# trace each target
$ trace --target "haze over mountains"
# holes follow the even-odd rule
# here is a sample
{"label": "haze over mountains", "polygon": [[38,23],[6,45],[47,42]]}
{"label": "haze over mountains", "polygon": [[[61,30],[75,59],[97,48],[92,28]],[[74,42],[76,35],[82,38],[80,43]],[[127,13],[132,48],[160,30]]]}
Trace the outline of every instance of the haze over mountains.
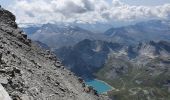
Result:
{"label": "haze over mountains", "polygon": [[86,30],[77,26],[68,24],[46,24],[39,27],[30,27],[24,28],[25,32],[29,34],[28,35],[31,39],[36,40],[37,40],[48,45],[49,47],[54,48],[59,48],[65,46],[71,46],[85,39],[97,40],[98,39],[103,40],[105,39],[106,41],[106,36],[101,34],[92,32],[88,30]]}
{"label": "haze over mountains", "polygon": [[[144,41],[144,42],[153,40],[154,41],[166,40],[169,41],[170,39],[170,32],[169,34],[170,28],[170,21],[168,20],[149,20],[151,21],[142,22],[132,25],[125,26],[116,28],[111,28],[109,29],[105,28],[106,31],[102,33],[102,31],[98,32],[100,33],[96,33],[96,32],[97,29],[99,31],[97,26],[92,28],[96,28],[96,30],[93,31],[89,28],[87,28],[88,24],[83,26],[78,26],[74,24],[45,24],[41,26],[37,27],[32,27],[23,28],[30,38],[34,40],[37,40],[48,45],[52,48],[59,48],[63,46],[72,46],[81,41],[85,39],[96,40],[102,40],[110,42],[116,42],[125,44],[129,45],[130,44],[137,44]],[[106,25],[101,25],[104,26]]]}
{"label": "haze over mountains", "polygon": [[170,39],[170,21],[168,20],[150,20],[152,21],[141,22],[134,25],[125,26],[125,27],[116,28],[112,28],[108,30],[103,34],[105,34],[111,37],[112,37],[113,41],[124,43],[133,44],[135,44],[139,42],[148,41],[152,41],[150,40],[156,41],[165,40],[169,41]]}

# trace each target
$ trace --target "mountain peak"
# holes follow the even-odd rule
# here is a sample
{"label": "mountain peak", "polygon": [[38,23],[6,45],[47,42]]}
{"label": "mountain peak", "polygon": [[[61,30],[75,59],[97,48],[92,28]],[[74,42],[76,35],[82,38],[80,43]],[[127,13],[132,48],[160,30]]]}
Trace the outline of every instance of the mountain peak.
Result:
{"label": "mountain peak", "polygon": [[17,28],[18,27],[16,23],[15,22],[16,19],[14,15],[10,12],[2,8],[0,8],[0,24],[2,25],[3,24],[8,25],[14,28]]}

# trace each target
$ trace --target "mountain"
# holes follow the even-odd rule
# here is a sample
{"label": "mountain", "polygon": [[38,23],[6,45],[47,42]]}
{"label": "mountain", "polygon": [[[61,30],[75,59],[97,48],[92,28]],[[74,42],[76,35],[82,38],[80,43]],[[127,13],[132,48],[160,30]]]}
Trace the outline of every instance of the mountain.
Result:
{"label": "mountain", "polygon": [[29,26],[31,27],[27,27],[23,28],[25,27],[21,28],[23,29],[26,34],[27,32],[27,35],[31,35],[40,29],[40,27],[38,26]]}
{"label": "mountain", "polygon": [[90,31],[83,29],[74,25],[66,24],[52,24],[48,23],[50,24],[45,24],[40,27],[31,27],[23,28],[25,32],[28,32],[28,37],[32,39],[32,40],[39,41],[48,45],[49,47],[54,48],[59,48],[65,46],[70,46],[74,45],[79,42],[85,39],[89,39],[93,40],[96,39],[100,39],[102,40],[106,38],[101,34],[94,33]]}
{"label": "mountain", "polygon": [[55,50],[55,53],[59,58],[67,67],[69,69],[85,79],[90,78],[96,78],[105,81],[115,88],[107,94],[115,100],[159,100],[159,99],[166,100],[170,100],[169,94],[170,84],[169,80],[170,72],[170,42],[164,41],[158,41],[160,42],[154,41],[142,42],[135,45],[130,45],[128,46],[123,44],[117,43],[108,42],[99,40],[90,40],[86,39],[73,46],[69,47],[63,47]]}
{"label": "mountain", "polygon": [[2,90],[2,87],[1,89],[0,96],[1,100],[4,100],[3,95],[4,94],[9,97],[8,93],[12,99],[15,100],[47,100],[45,99],[52,100],[107,100],[108,98],[104,96],[98,95],[96,93],[93,89],[86,86],[80,78],[76,77],[73,73],[66,69],[65,68],[55,56],[48,50],[44,50],[40,48],[29,39],[27,39],[27,35],[23,34],[23,31],[19,28],[15,22],[15,16],[10,12],[1,8],[0,9],[0,66],[0,82],[7,92],[7,93]]}
{"label": "mountain", "polygon": [[[28,37],[35,41],[39,41],[46,44],[51,48],[55,49],[60,48],[64,46],[72,46],[81,41],[85,39],[96,40],[101,40],[111,42],[117,42],[128,45],[135,45],[139,43],[140,42],[156,41],[164,40],[169,41],[170,39],[170,32],[169,34],[170,28],[170,20],[152,20],[144,22],[139,22],[133,25],[129,25],[116,28],[109,28],[113,26],[111,25],[103,24],[99,23],[93,24],[70,23],[61,23],[49,24],[39,25],[29,26],[22,29],[27,33]],[[105,31],[103,34],[101,32]]]}
{"label": "mountain", "polygon": [[50,50],[51,48],[47,45],[39,41],[31,41],[35,43],[33,44],[35,44],[41,48],[45,49],[46,50]]}
{"label": "mountain", "polygon": [[166,41],[158,41],[160,42],[149,41],[151,42],[141,43],[134,49],[137,49],[132,51],[137,53],[135,54],[139,54],[136,56],[146,56],[150,58],[161,57],[168,57],[170,54],[169,55],[170,51],[170,43]]}
{"label": "mountain", "polygon": [[170,42],[163,41],[157,42],[151,41],[149,42],[139,43],[138,45],[134,46],[130,46],[124,50],[126,52],[120,54],[119,52],[115,53],[111,53],[103,67],[100,67],[102,68],[95,73],[96,77],[100,79],[105,81],[115,87],[115,88],[116,89],[109,93],[111,97],[112,96],[117,100],[133,100],[131,99],[140,100],[158,100],[160,99],[165,100],[169,100],[170,98],[169,93],[170,95],[170,83],[169,81],[170,71],[169,65],[170,67]]}
{"label": "mountain", "polygon": [[138,44],[139,42],[155,40],[158,41],[163,40],[170,41],[170,32],[169,34],[170,28],[170,20],[150,20],[152,21],[141,22],[134,25],[130,25],[122,27],[116,28],[112,28],[108,30],[105,32],[103,33],[106,35],[112,37],[112,41],[117,42],[129,44]]}
{"label": "mountain", "polygon": [[107,23],[101,23],[95,22],[97,23],[73,23],[77,26],[78,26],[83,29],[90,31],[94,33],[98,33],[99,34],[104,32],[109,29],[113,27],[114,26]]}
{"label": "mountain", "polygon": [[107,59],[108,54],[112,51],[119,51],[122,46],[121,44],[113,43],[106,42],[98,40],[90,40],[86,39],[82,41],[71,47],[66,47],[60,48],[55,50],[55,54],[61,59],[66,66],[78,75],[84,77],[91,77],[94,72],[96,71],[104,64],[106,59]]}

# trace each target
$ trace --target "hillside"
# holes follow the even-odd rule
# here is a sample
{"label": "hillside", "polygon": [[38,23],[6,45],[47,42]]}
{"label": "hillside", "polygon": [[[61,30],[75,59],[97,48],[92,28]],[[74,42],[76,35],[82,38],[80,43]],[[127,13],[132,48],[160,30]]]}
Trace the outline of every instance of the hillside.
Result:
{"label": "hillside", "polygon": [[47,50],[44,50],[40,48],[33,43],[32,44],[31,40],[27,39],[27,35],[24,34],[22,30],[20,30],[15,22],[15,16],[11,13],[9,11],[5,10],[2,8],[0,8],[0,82],[13,100],[47,100],[45,99],[52,100],[105,100],[109,99],[102,96],[97,96],[97,95],[93,89],[90,89],[86,86],[84,86],[84,83],[77,77],[71,72],[64,67],[52,53]]}

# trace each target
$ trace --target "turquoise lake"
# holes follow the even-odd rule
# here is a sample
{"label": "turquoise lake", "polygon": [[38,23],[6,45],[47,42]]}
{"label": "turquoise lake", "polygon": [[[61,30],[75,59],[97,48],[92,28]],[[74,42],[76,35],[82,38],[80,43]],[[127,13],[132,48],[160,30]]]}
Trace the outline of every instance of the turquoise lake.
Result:
{"label": "turquoise lake", "polygon": [[112,90],[112,87],[101,81],[95,79],[93,80],[87,80],[86,83],[87,85],[91,86],[96,90],[97,90],[98,93],[101,94],[106,92]]}

